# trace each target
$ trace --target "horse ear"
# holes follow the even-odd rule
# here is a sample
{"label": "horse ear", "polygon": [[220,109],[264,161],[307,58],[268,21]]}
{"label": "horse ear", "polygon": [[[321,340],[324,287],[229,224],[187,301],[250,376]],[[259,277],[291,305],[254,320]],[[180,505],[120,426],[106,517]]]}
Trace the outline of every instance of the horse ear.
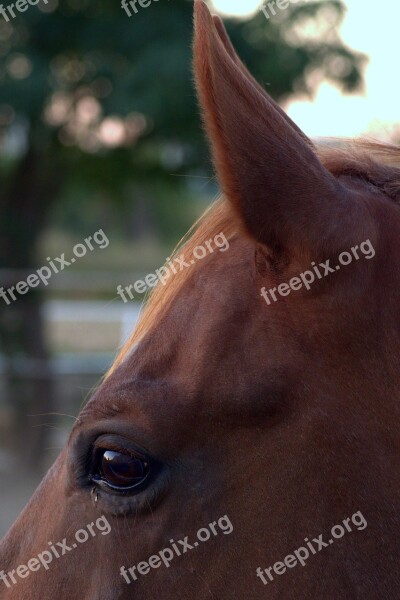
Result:
{"label": "horse ear", "polygon": [[254,78],[250,73],[238,56],[227,33],[221,17],[213,15],[214,24],[221,41],[230,57],[241,70],[250,83],[251,82],[262,95],[264,95],[277,111],[292,128],[312,147],[314,147],[311,141],[290,118],[279,105],[279,104],[274,101]]}
{"label": "horse ear", "polygon": [[295,245],[308,245],[316,247],[324,230],[325,242],[332,235],[336,235],[337,220],[349,210],[349,204],[341,184],[324,168],[312,148],[311,143],[282,112],[267,94],[251,77],[236,55],[221,22],[213,20],[207,7],[202,0],[195,0],[195,13],[194,65],[197,87],[205,125],[212,144],[215,165],[223,191],[238,212],[247,230],[253,238],[273,249],[289,248]]}

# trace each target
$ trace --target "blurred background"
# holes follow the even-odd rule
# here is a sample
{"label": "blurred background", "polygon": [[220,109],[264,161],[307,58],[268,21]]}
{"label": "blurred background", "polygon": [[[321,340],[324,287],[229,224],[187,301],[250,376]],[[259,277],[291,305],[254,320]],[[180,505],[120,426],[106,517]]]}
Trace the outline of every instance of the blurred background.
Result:
{"label": "blurred background", "polygon": [[[192,2],[188,0],[154,0],[128,14],[116,0],[39,0],[37,5],[0,20],[0,289],[6,290],[63,253],[68,260],[75,245],[102,228],[110,242],[107,248],[96,248],[42,284],[8,304],[0,296],[0,537],[10,526],[66,440],[75,417],[137,321],[143,297],[125,304],[117,294],[117,285],[129,285],[161,266],[181,237],[215,197],[218,191],[201,126],[191,72]],[[400,8],[391,0],[377,12],[359,0],[290,1],[284,9],[263,7],[258,0],[216,0],[211,8],[223,16],[235,47],[254,75],[310,136],[350,136],[366,134],[395,142],[398,138],[398,93],[393,56],[400,46],[396,30]]]}

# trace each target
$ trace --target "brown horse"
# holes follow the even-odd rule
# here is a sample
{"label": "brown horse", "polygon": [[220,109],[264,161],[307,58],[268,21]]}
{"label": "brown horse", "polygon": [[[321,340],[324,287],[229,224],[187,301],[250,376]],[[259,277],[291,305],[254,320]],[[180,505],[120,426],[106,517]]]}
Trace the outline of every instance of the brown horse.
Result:
{"label": "brown horse", "polygon": [[[190,267],[180,270],[156,288],[140,324],[97,392],[82,411],[64,450],[0,546],[0,600],[232,599],[361,600],[399,600],[400,373],[400,318],[398,309],[400,281],[400,150],[380,145],[350,144],[345,148],[315,148],[254,80],[234,53],[220,20],[212,18],[203,2],[195,3],[195,70],[200,101],[224,197],[203,217],[182,247]],[[222,232],[230,245],[225,252],[209,252],[203,260],[190,264],[197,248]]]}

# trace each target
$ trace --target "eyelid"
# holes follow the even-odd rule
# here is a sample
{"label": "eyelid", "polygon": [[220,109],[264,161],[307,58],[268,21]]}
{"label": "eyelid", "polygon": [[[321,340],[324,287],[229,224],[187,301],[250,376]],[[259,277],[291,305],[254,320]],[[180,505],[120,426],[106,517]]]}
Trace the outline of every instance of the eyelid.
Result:
{"label": "eyelid", "polygon": [[116,452],[123,454],[132,458],[138,458],[145,461],[149,461],[148,455],[141,451],[137,450],[133,448],[128,448],[119,444],[112,440],[108,439],[103,441],[96,440],[93,446],[93,458],[94,460],[99,452],[108,450]]}
{"label": "eyelid", "polygon": [[92,448],[95,452],[99,450],[110,450],[135,457],[142,458],[148,460],[151,456],[149,452],[133,443],[124,437],[113,434],[102,434],[94,440]]}
{"label": "eyelid", "polygon": [[139,426],[135,423],[128,422],[115,419],[108,419],[106,420],[100,420],[94,424],[91,428],[84,428],[81,432],[77,431],[76,435],[82,436],[89,442],[93,444],[98,440],[104,437],[111,438],[115,438],[134,445],[137,449],[149,454],[158,453],[156,448],[148,447],[156,441],[147,431]]}
{"label": "eyelid", "polygon": [[145,484],[150,477],[151,473],[149,469],[148,471],[140,482],[137,483],[130,486],[118,486],[96,476],[90,476],[90,480],[96,485],[97,485],[103,489],[110,491],[110,490],[114,491],[118,493],[125,494],[129,493],[135,490],[139,493],[143,488]]}

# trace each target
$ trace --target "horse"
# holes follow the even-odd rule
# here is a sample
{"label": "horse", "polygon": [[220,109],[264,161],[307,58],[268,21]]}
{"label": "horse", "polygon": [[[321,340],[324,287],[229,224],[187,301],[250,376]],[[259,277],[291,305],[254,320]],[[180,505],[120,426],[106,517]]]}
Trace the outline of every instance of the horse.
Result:
{"label": "horse", "polygon": [[[308,139],[254,79],[238,57],[219,18],[212,16],[202,0],[195,1],[194,68],[199,101],[222,194],[179,246],[189,267],[171,270],[168,280],[155,287],[139,324],[99,386],[80,413],[64,449],[0,545],[0,596],[2,600],[105,600],[204,599],[393,600],[400,598],[399,558],[400,410],[400,317],[398,307],[400,280],[400,152],[396,146],[363,141],[319,145]],[[195,261],[197,250],[222,232],[229,245],[222,253],[216,250]]]}

